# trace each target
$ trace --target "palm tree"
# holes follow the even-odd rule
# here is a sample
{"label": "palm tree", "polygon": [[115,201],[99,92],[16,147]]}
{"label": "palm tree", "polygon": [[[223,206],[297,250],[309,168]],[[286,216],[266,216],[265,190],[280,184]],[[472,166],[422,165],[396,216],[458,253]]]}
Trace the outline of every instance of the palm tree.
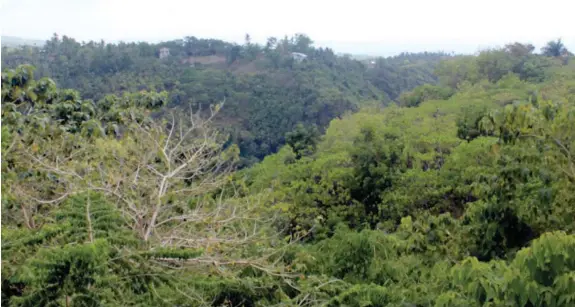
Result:
{"label": "palm tree", "polygon": [[570,53],[562,42],[560,38],[556,41],[549,41],[546,46],[543,47],[542,50],[543,55],[551,57],[558,57]]}

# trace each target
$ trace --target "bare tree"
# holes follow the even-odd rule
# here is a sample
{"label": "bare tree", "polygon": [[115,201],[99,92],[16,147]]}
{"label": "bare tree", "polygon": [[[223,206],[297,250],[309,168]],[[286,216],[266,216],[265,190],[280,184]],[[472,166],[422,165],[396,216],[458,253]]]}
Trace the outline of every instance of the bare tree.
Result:
{"label": "bare tree", "polygon": [[289,278],[292,274],[285,271],[279,263],[285,246],[274,224],[275,213],[265,209],[258,196],[240,198],[229,196],[235,194],[233,183],[229,180],[239,153],[235,145],[224,149],[225,137],[212,127],[211,122],[218,111],[215,107],[203,120],[198,113],[178,114],[169,114],[161,120],[135,123],[125,127],[121,138],[83,138],[81,143],[75,136],[63,134],[48,141],[42,151],[20,146],[17,154],[23,157],[22,162],[33,171],[55,177],[55,183],[48,185],[37,177],[31,177],[30,181],[14,180],[8,186],[27,200],[22,202],[29,220],[34,220],[32,216],[40,206],[56,206],[70,195],[91,191],[103,193],[122,213],[128,226],[148,245],[150,249],[182,247],[203,250],[202,255],[192,259],[183,259],[156,257],[151,260],[160,265],[172,268],[218,271],[227,266],[249,266],[272,275]]}
{"label": "bare tree", "polygon": [[[180,118],[171,113],[170,120],[148,125],[137,124],[128,129],[128,134],[120,142],[124,143],[119,150],[112,150],[108,157],[100,157],[100,163],[91,163],[95,166],[90,172],[100,174],[88,182],[88,187],[99,190],[116,197],[124,214],[129,220],[132,228],[138,232],[144,241],[148,241],[154,236],[163,241],[163,237],[174,224],[196,223],[209,217],[217,215],[223,208],[218,207],[210,208],[209,214],[204,212],[204,205],[191,208],[186,203],[191,198],[198,198],[207,194],[222,186],[233,167],[233,152],[223,150],[222,139],[217,131],[210,128],[209,124],[215,113],[206,120],[201,120],[195,113],[190,113],[188,119]],[[127,147],[128,151],[120,150]]]}
{"label": "bare tree", "polygon": [[[167,120],[134,123],[126,128],[121,139],[103,138],[82,141],[69,150],[70,146],[63,146],[70,136],[64,135],[51,141],[52,145],[41,152],[28,148],[22,148],[22,152],[13,154],[24,154],[32,169],[57,177],[58,193],[46,200],[47,191],[42,188],[47,183],[20,180],[19,184],[9,186],[26,200],[40,204],[56,204],[70,195],[90,190],[104,193],[116,202],[131,228],[145,241],[155,238],[162,242],[177,242],[176,235],[183,224],[195,224],[211,220],[233,221],[238,209],[225,207],[222,201],[208,201],[206,196],[222,186],[233,169],[237,152],[232,147],[225,150],[222,146],[224,139],[210,124],[216,113],[215,108],[207,119],[201,119],[197,113],[191,112],[185,116],[170,114]],[[193,200],[197,203],[193,208],[188,203]],[[25,211],[28,215],[33,213],[32,207]],[[56,190],[53,184],[50,189]]]}

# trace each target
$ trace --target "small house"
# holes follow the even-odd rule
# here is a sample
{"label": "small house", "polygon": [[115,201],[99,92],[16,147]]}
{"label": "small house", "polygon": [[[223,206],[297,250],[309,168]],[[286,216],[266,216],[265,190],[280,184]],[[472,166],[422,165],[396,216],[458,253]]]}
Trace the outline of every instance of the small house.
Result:
{"label": "small house", "polygon": [[169,48],[163,47],[161,49],[160,47],[159,54],[159,58],[162,59],[163,59],[169,56],[170,54]]}
{"label": "small house", "polygon": [[294,60],[298,62],[302,62],[303,60],[307,58],[307,55],[302,53],[294,52],[292,52],[291,55]]}

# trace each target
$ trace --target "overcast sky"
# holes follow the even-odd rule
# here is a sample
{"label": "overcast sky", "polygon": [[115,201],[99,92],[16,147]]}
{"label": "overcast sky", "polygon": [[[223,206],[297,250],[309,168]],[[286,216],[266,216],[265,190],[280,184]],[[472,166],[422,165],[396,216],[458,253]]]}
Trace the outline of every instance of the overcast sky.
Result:
{"label": "overcast sky", "polygon": [[489,46],[500,46],[510,41],[530,42],[539,48],[547,41],[561,37],[569,49],[575,52],[575,35],[574,0],[549,0],[543,1],[521,0],[395,0],[391,1],[345,0],[285,0],[281,1],[259,0],[221,0],[217,1],[172,0],[1,0],[0,17],[2,35],[17,36],[32,39],[47,39],[54,33],[70,36],[79,40],[132,41],[136,40],[157,41],[184,37],[189,35],[241,42],[248,32],[254,41],[264,42],[267,37],[306,33],[319,45],[329,46],[340,52],[387,55],[405,51],[441,50],[470,53]]}

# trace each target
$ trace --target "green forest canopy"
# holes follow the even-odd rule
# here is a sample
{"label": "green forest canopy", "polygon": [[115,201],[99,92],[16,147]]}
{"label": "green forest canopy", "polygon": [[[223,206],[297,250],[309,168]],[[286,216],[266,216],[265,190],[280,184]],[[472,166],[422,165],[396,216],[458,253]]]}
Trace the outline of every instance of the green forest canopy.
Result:
{"label": "green forest canopy", "polygon": [[[81,44],[65,37],[47,42],[45,49],[3,50],[2,64],[12,68],[2,72],[2,303],[15,306],[549,306],[575,305],[575,82],[573,55],[555,40],[536,55],[531,45],[516,43],[482,52],[475,56],[403,55],[409,64],[393,58],[382,59],[371,69],[356,61],[334,56],[330,50],[316,50],[305,37],[297,36],[283,45],[310,58],[299,64],[281,51],[281,44],[271,39],[266,46],[231,46],[222,67],[182,66],[179,58],[157,59],[156,46],[141,44],[109,45],[94,43]],[[213,56],[201,44],[226,49],[224,42],[189,39],[169,46],[171,56]],[[248,157],[263,158],[259,163],[237,170]],[[193,110],[183,106],[198,95]],[[255,72],[240,71],[251,64]],[[275,66],[273,53],[281,60]],[[278,130],[284,119],[290,123]]]}
{"label": "green forest canopy", "polygon": [[[80,92],[83,98],[97,102],[109,94],[142,91],[169,91],[169,108],[209,108],[210,104],[225,102],[226,106],[216,119],[218,125],[230,133],[231,141],[239,145],[243,164],[248,165],[279,149],[285,143],[284,135],[300,123],[307,127],[317,126],[322,132],[332,119],[357,110],[365,104],[386,105],[401,92],[426,83],[437,83],[432,71],[445,55],[440,53],[404,54],[393,58],[379,59],[374,67],[347,57],[336,56],[330,48],[313,48],[313,41],[305,35],[300,34],[282,39],[270,38],[264,46],[252,43],[248,36],[243,46],[217,40],[192,37],[157,44],[133,43],[78,42],[70,37],[56,35],[42,47],[2,48],[2,67],[14,68],[21,64],[30,64],[36,68],[35,76],[52,78],[60,87],[74,89]],[[291,56],[293,52],[307,54],[306,60],[300,63]],[[159,59],[160,48],[168,48],[169,56]]]}

